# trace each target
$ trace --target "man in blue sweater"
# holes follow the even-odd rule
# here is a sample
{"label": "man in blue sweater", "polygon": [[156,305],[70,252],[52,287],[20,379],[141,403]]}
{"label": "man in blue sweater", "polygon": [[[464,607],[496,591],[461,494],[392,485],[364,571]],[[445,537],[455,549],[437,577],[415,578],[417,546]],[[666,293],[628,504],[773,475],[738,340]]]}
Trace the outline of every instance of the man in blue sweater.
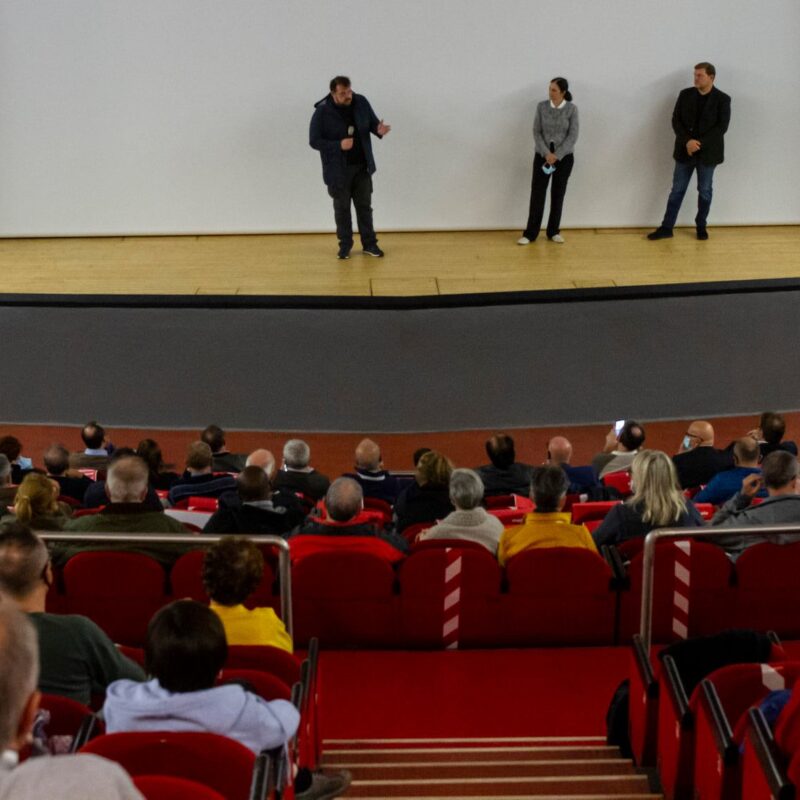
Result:
{"label": "man in blue sweater", "polygon": [[315,110],[310,123],[309,142],[311,147],[320,152],[324,182],[333,201],[339,247],[338,259],[349,259],[353,243],[351,203],[355,205],[358,227],[364,254],[380,258],[385,254],[378,246],[373,224],[371,203],[372,187],[372,175],[376,170],[370,134],[383,138],[392,128],[378,119],[369,102],[364,96],[353,93],[350,79],[344,76],[337,76],[330,81],[330,94],[315,104]]}

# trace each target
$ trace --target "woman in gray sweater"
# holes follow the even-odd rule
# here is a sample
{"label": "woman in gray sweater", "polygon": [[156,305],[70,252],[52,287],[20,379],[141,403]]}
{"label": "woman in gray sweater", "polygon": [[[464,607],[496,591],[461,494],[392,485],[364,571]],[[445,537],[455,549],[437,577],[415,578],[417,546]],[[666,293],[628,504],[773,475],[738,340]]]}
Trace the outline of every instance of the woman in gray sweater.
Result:
{"label": "woman in gray sweater", "polygon": [[574,159],[573,152],[579,131],[578,110],[573,103],[567,79],[558,76],[549,83],[549,100],[542,101],[537,105],[533,128],[535,148],[529,215],[526,227],[517,243],[525,246],[536,240],[541,227],[548,185],[552,176],[553,182],[549,217],[546,232],[549,240],[561,244],[564,240],[560,233],[560,224],[564,198]]}

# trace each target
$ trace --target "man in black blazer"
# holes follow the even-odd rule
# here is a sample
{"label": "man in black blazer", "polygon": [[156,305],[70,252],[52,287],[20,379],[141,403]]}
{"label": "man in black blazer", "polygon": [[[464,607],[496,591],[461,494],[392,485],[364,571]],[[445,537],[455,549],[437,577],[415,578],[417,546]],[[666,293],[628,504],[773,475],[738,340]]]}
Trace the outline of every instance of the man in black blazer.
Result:
{"label": "man in black blazer", "polygon": [[680,91],[672,116],[672,126],[676,136],[673,156],[675,163],[672,188],[663,220],[659,228],[647,235],[649,240],[654,240],[673,237],[673,228],[693,171],[697,169],[698,209],[695,220],[697,240],[708,240],[706,224],[712,198],[712,187],[714,168],[724,160],[724,135],[728,128],[730,120],[731,97],[714,87],[716,68],[708,62],[701,62],[694,67],[694,86]]}

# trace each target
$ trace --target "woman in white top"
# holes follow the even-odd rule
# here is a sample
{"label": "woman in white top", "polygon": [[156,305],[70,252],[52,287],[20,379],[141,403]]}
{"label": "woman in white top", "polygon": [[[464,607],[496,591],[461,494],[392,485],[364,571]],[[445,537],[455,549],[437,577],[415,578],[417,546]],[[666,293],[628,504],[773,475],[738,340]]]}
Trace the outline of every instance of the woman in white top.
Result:
{"label": "woman in white top", "polygon": [[536,240],[541,227],[548,185],[552,176],[553,182],[549,217],[546,231],[548,240],[561,244],[564,240],[560,233],[560,224],[564,198],[568,181],[574,162],[573,150],[578,137],[579,127],[577,107],[573,104],[568,82],[564,77],[556,77],[549,83],[549,100],[542,101],[537,105],[533,128],[535,148],[529,215],[527,225],[517,243],[525,246]]}

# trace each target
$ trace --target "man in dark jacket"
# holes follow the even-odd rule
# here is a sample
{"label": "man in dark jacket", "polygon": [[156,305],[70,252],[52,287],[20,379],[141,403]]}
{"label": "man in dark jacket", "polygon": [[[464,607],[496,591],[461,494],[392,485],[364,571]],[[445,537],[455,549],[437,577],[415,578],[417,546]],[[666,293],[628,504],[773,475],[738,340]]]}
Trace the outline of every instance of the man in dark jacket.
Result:
{"label": "man in dark jacket", "polygon": [[315,110],[311,120],[309,137],[310,147],[320,151],[324,182],[333,201],[339,247],[338,259],[348,259],[353,245],[351,202],[355,205],[358,226],[364,254],[380,258],[385,254],[378,246],[373,224],[371,203],[372,185],[371,175],[376,171],[370,135],[384,136],[392,129],[376,116],[369,102],[364,96],[352,93],[350,78],[338,75],[330,81],[330,94],[315,104]]}
{"label": "man in dark jacket", "polygon": [[506,494],[519,494],[527,497],[529,493],[533,466],[517,462],[514,441],[511,436],[500,432],[490,437],[485,444],[486,453],[490,460],[491,464],[480,466],[476,470],[484,484],[484,491],[486,496]]}
{"label": "man in dark jacket", "polygon": [[694,86],[681,91],[673,111],[672,126],[676,136],[673,156],[675,163],[672,188],[663,220],[659,228],[647,235],[652,240],[672,237],[674,227],[681,204],[693,172],[697,169],[698,201],[698,211],[695,219],[697,240],[708,240],[706,224],[712,198],[712,185],[714,168],[724,160],[724,135],[728,128],[731,111],[731,97],[714,87],[715,67],[707,62],[701,62],[694,67]]}

